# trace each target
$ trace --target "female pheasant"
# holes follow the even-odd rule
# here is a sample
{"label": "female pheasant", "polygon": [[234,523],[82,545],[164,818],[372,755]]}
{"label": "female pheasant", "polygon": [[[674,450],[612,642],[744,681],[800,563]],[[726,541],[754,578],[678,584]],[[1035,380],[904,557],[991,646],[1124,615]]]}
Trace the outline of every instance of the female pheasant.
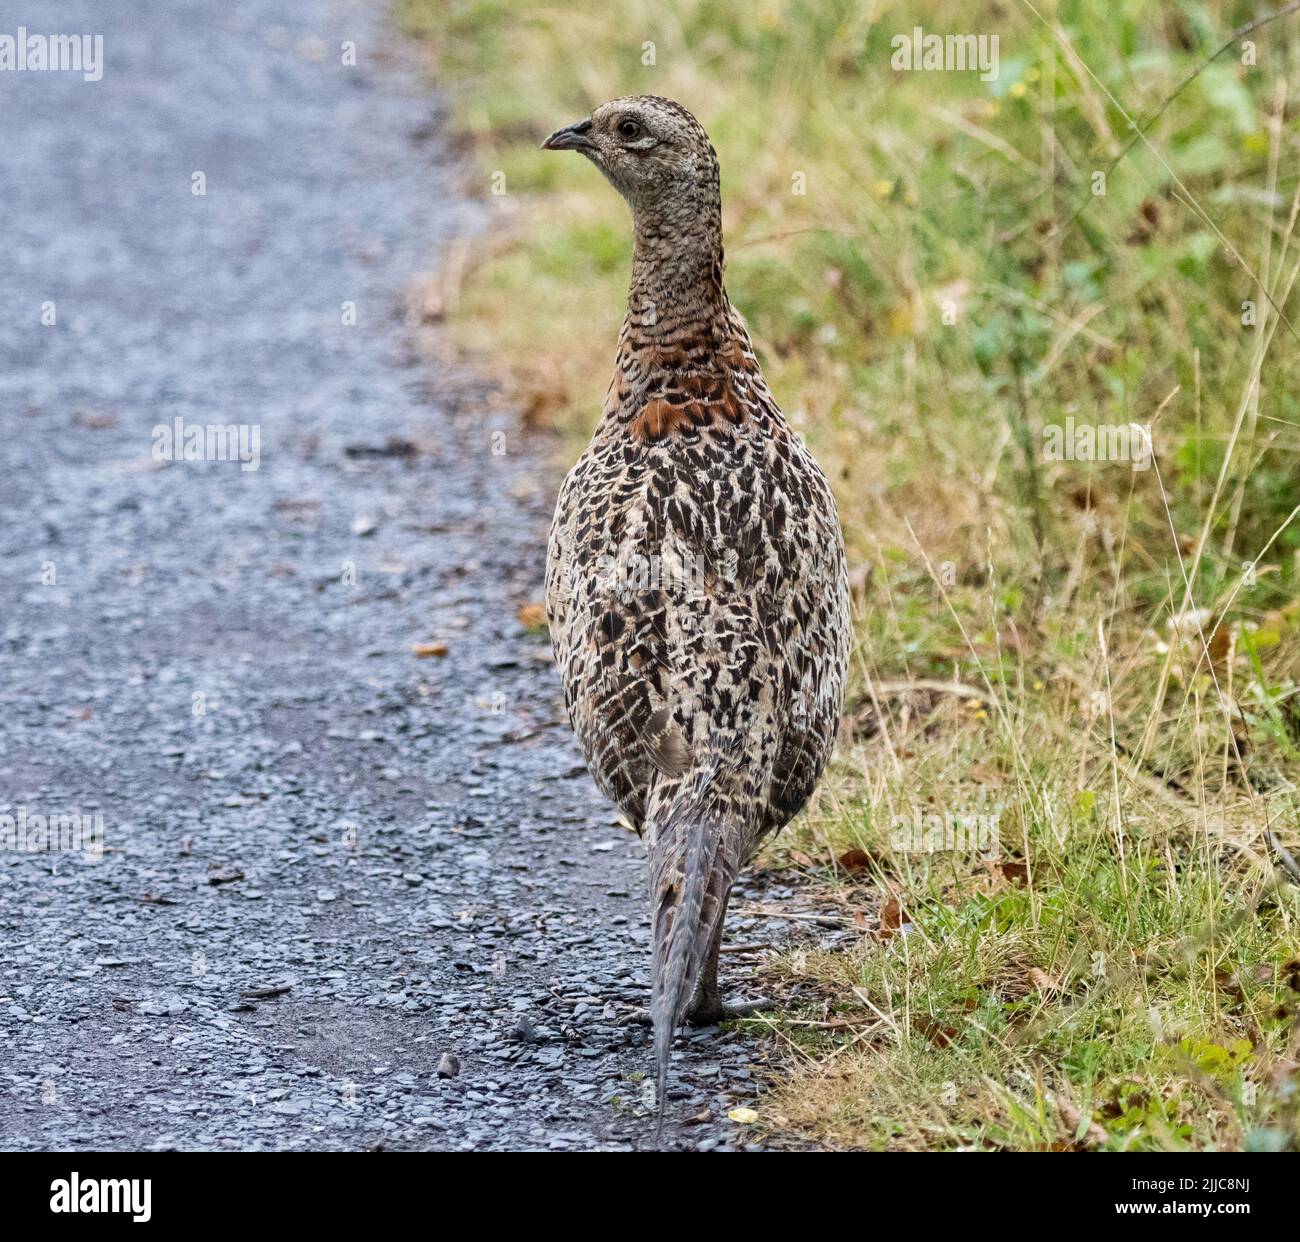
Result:
{"label": "female pheasant", "polygon": [[707,135],[687,109],[662,97],[617,98],[545,140],[545,149],[581,151],[631,204],[636,240],[627,314],[619,337],[614,375],[592,441],[562,485],[548,547],[547,616],[570,716],[594,779],[647,840],[651,863],[654,975],[651,1010],[658,1069],[660,1124],[673,1033],[683,1018],[702,1025],[745,1010],[723,1006],[716,983],[719,947],[731,885],[764,836],[783,827],[806,802],[829,757],[839,720],[850,639],[849,601],[841,529],[830,487],[814,459],[784,419],[761,374],[747,330],[724,290],[719,165]]}

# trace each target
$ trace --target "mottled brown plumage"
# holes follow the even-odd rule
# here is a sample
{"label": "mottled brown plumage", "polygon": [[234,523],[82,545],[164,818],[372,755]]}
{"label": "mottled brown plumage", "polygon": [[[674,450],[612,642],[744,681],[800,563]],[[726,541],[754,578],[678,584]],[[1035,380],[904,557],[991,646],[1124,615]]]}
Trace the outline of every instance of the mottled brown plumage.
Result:
{"label": "mottled brown plumage", "polygon": [[651,1009],[658,1062],[660,1118],[673,1031],[680,1020],[711,1021],[728,1014],[716,988],[717,956],[730,886],[764,836],[781,828],[804,805],[829,757],[838,723],[849,647],[849,606],[841,531],[831,491],[818,465],[786,422],[762,377],[747,330],[724,292],[718,159],[702,127],[682,106],[656,96],[616,99],[546,140],[548,149],[578,149],[598,167],[633,208],[635,248],[627,315],[618,341],[615,370],[592,442],[562,485],[548,549],[547,612],[570,717],[598,786],[618,804],[647,841],[651,861],[654,977]]}

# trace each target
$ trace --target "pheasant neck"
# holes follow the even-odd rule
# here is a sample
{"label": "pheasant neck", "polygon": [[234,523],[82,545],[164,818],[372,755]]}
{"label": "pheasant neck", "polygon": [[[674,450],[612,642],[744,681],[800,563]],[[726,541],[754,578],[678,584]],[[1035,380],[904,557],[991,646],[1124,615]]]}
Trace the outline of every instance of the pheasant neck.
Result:
{"label": "pheasant neck", "polygon": [[634,258],[628,302],[627,331],[632,344],[678,345],[720,340],[727,327],[729,305],[723,281],[723,256],[720,211],[696,213],[694,220],[675,220],[672,212],[636,213]]}

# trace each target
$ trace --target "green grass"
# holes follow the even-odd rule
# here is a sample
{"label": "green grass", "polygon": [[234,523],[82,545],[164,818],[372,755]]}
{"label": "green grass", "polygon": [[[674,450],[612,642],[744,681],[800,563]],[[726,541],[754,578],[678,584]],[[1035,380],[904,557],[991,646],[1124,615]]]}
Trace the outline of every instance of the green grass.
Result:
{"label": "green grass", "polygon": [[[543,135],[611,96],[646,91],[681,99],[707,126],[722,159],[729,293],[748,320],[772,389],[831,475],[845,522],[859,623],[848,714],[834,766],[811,808],[765,861],[807,870],[862,931],[852,949],[784,958],[769,983],[790,982],[788,1009],[756,1024],[787,1050],[786,1076],[759,1108],[767,1133],[849,1147],[1300,1148],[1299,889],[1277,875],[1269,831],[1295,854],[1300,840],[1300,367],[1297,210],[1300,14],[1254,32],[1255,65],[1231,48],[1180,93],[1118,164],[1131,118],[1148,118],[1258,7],[1248,4],[1085,0],[1029,5],[861,3],[857,0],[614,0],[603,6],[522,6],[502,0],[400,0],[401,21],[429,41],[499,224],[467,261],[447,328],[461,348],[510,373],[522,409],[561,431],[562,457],[579,452],[607,385],[631,257],[627,209],[585,161],[536,150]],[[1000,75],[893,72],[890,39],[919,24],[928,32],[999,35]],[[1053,460],[1044,429],[1075,424],[1153,424],[1154,465]],[[913,851],[892,829],[917,815],[969,816],[981,808],[995,820],[995,853]]]}

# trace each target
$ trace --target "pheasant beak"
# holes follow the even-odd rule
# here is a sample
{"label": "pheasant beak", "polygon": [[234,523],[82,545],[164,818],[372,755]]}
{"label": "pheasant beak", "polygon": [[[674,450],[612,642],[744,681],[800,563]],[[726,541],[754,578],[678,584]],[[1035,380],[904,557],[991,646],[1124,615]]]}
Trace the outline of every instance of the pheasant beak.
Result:
{"label": "pheasant beak", "polygon": [[554,131],[542,144],[542,148],[548,150],[580,150],[592,148],[594,144],[585,136],[592,127],[592,122],[589,118]]}

